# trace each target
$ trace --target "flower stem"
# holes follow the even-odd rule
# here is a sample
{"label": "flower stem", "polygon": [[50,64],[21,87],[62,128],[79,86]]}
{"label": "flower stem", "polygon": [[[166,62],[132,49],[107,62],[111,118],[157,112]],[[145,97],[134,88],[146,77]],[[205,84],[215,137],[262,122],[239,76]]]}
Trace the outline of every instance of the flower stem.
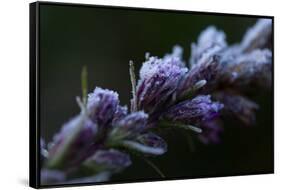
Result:
{"label": "flower stem", "polygon": [[154,171],[156,171],[159,175],[161,178],[165,178],[165,176],[161,170],[151,161],[145,157],[140,155],[138,155],[141,159],[145,161],[150,167],[154,169]]}
{"label": "flower stem", "polygon": [[87,102],[88,86],[88,78],[87,80],[88,76],[87,67],[85,66],[83,66],[81,74],[81,81],[82,95],[82,99],[85,106]]}
{"label": "flower stem", "polygon": [[137,104],[136,89],[136,80],[134,68],[134,64],[133,61],[130,61],[129,64],[129,69],[130,77],[132,88],[132,92],[133,98],[131,104],[131,112],[133,112],[137,111]]}

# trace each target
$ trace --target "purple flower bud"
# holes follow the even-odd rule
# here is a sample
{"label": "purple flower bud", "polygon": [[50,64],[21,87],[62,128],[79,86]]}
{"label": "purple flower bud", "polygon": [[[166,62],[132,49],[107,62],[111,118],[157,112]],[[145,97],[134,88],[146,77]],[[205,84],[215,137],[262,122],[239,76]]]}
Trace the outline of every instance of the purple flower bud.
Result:
{"label": "purple flower bud", "polygon": [[117,93],[110,90],[104,89],[97,87],[96,87],[93,93],[89,94],[88,99],[88,105],[87,105],[89,112],[89,116],[92,120],[93,121],[97,123],[99,127],[102,126],[109,126],[109,125],[113,118],[119,103],[118,95]]}
{"label": "purple flower bud", "polygon": [[177,45],[176,44],[173,48],[173,49],[171,54],[167,54],[162,58],[163,62],[171,62],[171,64],[173,64],[183,68],[184,66],[185,68],[185,62],[183,60],[183,48],[181,46]]}
{"label": "purple flower bud", "polygon": [[142,111],[137,111],[139,112],[135,112],[128,115],[119,121],[116,125],[116,127],[120,128],[122,130],[131,132],[136,134],[141,132],[145,129],[148,117],[148,115]]}
{"label": "purple flower bud", "polygon": [[220,143],[221,139],[220,138],[220,134],[222,133],[223,129],[221,126],[220,122],[217,120],[210,120],[212,121],[203,122],[200,126],[202,130],[202,131],[198,136],[199,140],[205,144],[209,144],[212,143],[216,144]]}
{"label": "purple flower bud", "polygon": [[255,113],[259,107],[256,103],[250,100],[245,97],[235,93],[231,92],[223,91],[225,92],[220,91],[222,92],[218,92],[214,95],[216,98],[217,99],[224,104],[225,108],[225,110],[232,114],[245,124],[247,125],[251,125],[255,123]]}
{"label": "purple flower bud", "polygon": [[176,121],[181,122],[187,124],[196,124],[201,123],[205,121],[208,121],[218,116],[218,112],[223,108],[223,104],[216,102],[212,102],[210,98],[210,95],[200,95],[202,96],[198,96],[191,100],[187,100],[173,106],[167,110],[167,112],[162,116],[172,121]]}
{"label": "purple flower bud", "polygon": [[118,105],[116,110],[112,121],[112,125],[114,126],[127,115],[128,111],[128,110],[127,106],[122,106]]}
{"label": "purple flower bud", "polygon": [[223,83],[230,83],[237,86],[243,87],[247,87],[251,84],[255,84],[260,86],[267,87],[271,86],[271,82],[272,78],[271,74],[272,66],[272,52],[266,49],[264,50],[255,50],[250,53],[243,54],[237,57],[231,62],[230,62],[224,67],[221,79]]}
{"label": "purple flower bud", "polygon": [[209,89],[214,85],[216,85],[218,76],[218,74],[221,68],[219,62],[219,57],[215,56],[209,58],[206,62],[203,62],[199,64],[195,64],[189,71],[181,81],[179,84],[177,91],[177,95],[178,99],[183,99],[190,90],[193,89],[194,85],[196,85],[196,83],[200,81],[205,80]]}
{"label": "purple flower bud", "polygon": [[86,160],[86,165],[96,167],[104,167],[111,170],[117,170],[122,169],[131,165],[130,155],[129,157],[129,155],[113,149],[109,149],[111,150],[98,150],[93,156]]}
{"label": "purple flower bud", "polygon": [[[49,151],[49,158],[52,158],[58,155],[55,154],[59,154],[63,151],[65,151],[65,154],[63,158],[63,159],[67,161],[63,164],[66,165],[72,165],[72,164],[77,162],[82,154],[86,154],[86,153],[88,149],[94,141],[97,133],[97,125],[89,119],[84,120],[86,121],[82,121],[82,127],[74,137],[73,134],[81,123],[80,124],[81,115],[78,115],[65,124],[63,126],[60,132],[54,136],[54,141],[53,141]],[[70,136],[72,139],[69,140]],[[71,144],[66,144],[69,143]]]}
{"label": "purple flower bud", "polygon": [[270,19],[259,19],[257,23],[247,31],[241,43],[241,50],[244,52],[250,52],[255,49],[259,49],[267,47],[270,45],[272,36],[272,20]]}
{"label": "purple flower bud", "polygon": [[192,66],[199,63],[203,62],[207,62],[205,60],[210,58],[211,57],[212,57],[222,50],[227,47],[227,42],[226,44],[225,37],[226,39],[224,32],[222,31],[217,30],[214,26],[210,26],[201,33],[198,39],[198,40],[197,44],[193,43],[191,47],[191,52],[190,65]]}
{"label": "purple flower bud", "polygon": [[155,133],[146,133],[137,137],[135,141],[127,140],[123,142],[123,145],[131,149],[147,154],[156,155],[160,155],[164,154],[167,150],[167,145],[165,141],[160,137],[159,136],[154,134]]}
{"label": "purple flower bud", "polygon": [[51,185],[60,184],[64,183],[64,182],[66,179],[65,173],[61,171],[57,170],[53,170],[43,169],[42,168],[40,176],[41,184],[44,185]]}
{"label": "purple flower bud", "polygon": [[160,108],[164,104],[165,104],[168,99],[175,90],[177,88],[178,82],[181,78],[187,71],[187,68],[183,68],[179,66],[172,61],[165,62],[162,60],[155,57],[151,57],[145,62],[144,62],[140,71],[140,79],[138,82],[136,93],[137,99],[137,106],[139,110],[144,110],[148,113],[151,113]]}

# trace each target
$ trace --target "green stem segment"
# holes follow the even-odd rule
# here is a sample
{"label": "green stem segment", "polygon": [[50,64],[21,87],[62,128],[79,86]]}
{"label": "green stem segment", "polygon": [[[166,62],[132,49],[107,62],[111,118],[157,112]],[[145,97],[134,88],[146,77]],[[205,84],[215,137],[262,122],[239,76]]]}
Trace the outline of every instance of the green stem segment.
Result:
{"label": "green stem segment", "polygon": [[160,174],[158,175],[162,178],[165,178],[166,177],[160,169],[151,161],[145,157],[140,155],[138,155],[141,159],[145,161],[151,168],[153,168],[154,171],[158,174]]}
{"label": "green stem segment", "polygon": [[132,92],[133,98],[131,104],[131,112],[133,112],[137,111],[137,104],[136,89],[136,78],[135,74],[133,61],[130,61],[129,64],[129,69],[130,77],[132,88]]}
{"label": "green stem segment", "polygon": [[88,78],[87,80],[88,76],[87,67],[85,66],[83,66],[81,74],[81,79],[82,95],[82,99],[85,106],[87,102],[88,86]]}

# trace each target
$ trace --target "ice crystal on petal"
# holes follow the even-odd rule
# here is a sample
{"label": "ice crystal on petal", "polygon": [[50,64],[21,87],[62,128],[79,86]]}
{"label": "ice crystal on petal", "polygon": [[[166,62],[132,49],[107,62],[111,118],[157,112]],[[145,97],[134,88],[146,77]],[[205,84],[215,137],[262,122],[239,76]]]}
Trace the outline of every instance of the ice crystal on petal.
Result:
{"label": "ice crystal on petal", "polygon": [[191,100],[187,100],[177,104],[168,109],[166,113],[164,114],[164,118],[166,118],[172,121],[176,121],[188,124],[196,124],[213,119],[217,116],[218,116],[218,113],[223,107],[222,103],[214,102],[211,100],[209,95],[200,95]]}
{"label": "ice crystal on petal", "polygon": [[233,84],[247,87],[249,84],[253,84],[254,83],[262,86],[267,87],[271,85],[271,80],[272,58],[272,54],[270,50],[266,49],[264,50],[255,50],[249,53],[243,54],[239,56],[226,66],[222,74],[224,75],[222,83],[226,83],[228,81]]}
{"label": "ice crystal on petal", "polygon": [[113,120],[112,121],[112,125],[114,126],[127,115],[128,111],[128,107],[126,106],[122,106],[118,105],[116,110],[114,114]]}
{"label": "ice crystal on petal", "polygon": [[163,58],[163,62],[171,62],[171,64],[174,64],[180,67],[185,67],[185,62],[183,60],[183,48],[181,46],[177,45],[176,44],[173,48],[172,53],[170,54],[166,54]]}
{"label": "ice crystal on petal", "polygon": [[119,103],[118,95],[116,92],[109,90],[96,87],[93,93],[89,94],[88,99],[88,105],[87,105],[89,112],[89,117],[98,124],[99,127],[105,126],[109,126],[109,125],[113,118]]}
{"label": "ice crystal on petal", "polygon": [[177,89],[177,97],[180,98],[184,97],[189,90],[194,87],[194,85],[198,82],[204,79],[207,83],[209,88],[211,88],[212,84],[216,84],[217,82],[217,75],[221,69],[219,62],[219,57],[215,56],[212,57],[208,59],[210,60],[206,60],[206,62],[201,62],[203,63],[193,65],[193,66],[185,76],[180,82]]}
{"label": "ice crystal on petal", "polygon": [[124,130],[129,131],[133,133],[138,133],[142,132],[145,128],[147,122],[148,116],[147,114],[142,111],[137,111],[139,112],[135,112],[128,115],[122,119],[116,124],[117,126],[118,127],[123,129]]}
{"label": "ice crystal on petal", "polygon": [[243,52],[249,52],[255,49],[259,49],[267,47],[269,45],[271,36],[272,36],[272,20],[270,19],[259,19],[257,23],[247,31],[241,43],[241,48]]}
{"label": "ice crystal on petal", "polygon": [[222,50],[227,47],[227,43],[225,40],[225,35],[223,31],[221,31],[217,30],[214,26],[210,26],[202,32],[199,36],[197,44],[193,43],[191,47],[191,52],[190,65],[194,65],[205,60],[207,58],[211,57],[215,55]]}
{"label": "ice crystal on petal", "polygon": [[175,90],[177,88],[178,82],[181,78],[187,71],[187,68],[183,68],[175,64],[174,64],[172,60],[163,62],[165,61],[156,57],[151,57],[145,62],[144,62],[142,67],[140,71],[140,78],[137,85],[136,96],[137,94],[137,106],[139,110],[144,110],[149,113],[150,113],[160,108],[168,99]]}

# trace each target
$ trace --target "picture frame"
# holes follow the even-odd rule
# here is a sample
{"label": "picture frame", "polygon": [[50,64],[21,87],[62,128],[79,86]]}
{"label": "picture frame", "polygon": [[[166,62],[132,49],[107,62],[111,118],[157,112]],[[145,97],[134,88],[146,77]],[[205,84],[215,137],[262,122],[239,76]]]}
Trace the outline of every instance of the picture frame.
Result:
{"label": "picture frame", "polygon": [[[114,184],[114,183],[145,182],[147,181],[189,179],[201,177],[237,176],[236,175],[268,174],[274,172],[274,16],[227,14],[227,13],[194,12],[185,10],[162,10],[162,9],[132,8],[133,7],[101,6],[102,5],[72,4],[73,3],[35,2],[30,4],[30,186],[35,188],[60,187],[62,186],[82,186],[82,185]],[[190,73],[193,67],[196,68],[196,66],[192,66],[193,63],[190,62],[207,62],[205,60],[201,60],[210,53],[212,58],[211,62],[223,63],[223,61],[217,61],[217,59],[225,59],[224,62],[234,62],[233,64],[240,64],[240,62],[236,60],[242,60],[241,63],[247,62],[247,60],[255,65],[250,68],[243,65],[238,67],[231,67],[231,77],[233,77],[234,70],[236,75],[238,75],[238,79],[235,78],[227,78],[229,73],[228,71],[223,74],[224,80],[219,82],[219,87],[215,87],[221,90],[221,88],[226,89],[223,83],[229,80],[229,83],[226,84],[227,88],[231,88],[231,91],[223,91],[225,93],[227,92],[228,94],[222,94],[215,90],[213,94],[212,89],[208,89],[203,93],[201,90],[205,90],[205,84],[214,81],[213,79],[207,80],[206,76],[202,78],[197,79],[196,83],[192,84],[192,89],[197,91],[192,91],[192,93],[198,94],[199,99],[196,99],[196,96],[194,102],[203,102],[204,109],[210,111],[203,114],[199,119],[196,118],[195,120],[192,112],[192,117],[190,116],[188,121],[193,121],[192,124],[196,124],[196,125],[188,125],[184,123],[184,130],[195,131],[201,133],[201,130],[204,130],[203,124],[200,122],[208,118],[207,123],[210,124],[209,115],[208,114],[214,115],[220,110],[226,109],[228,103],[231,105],[242,102],[239,108],[228,109],[226,115],[236,115],[236,120],[240,120],[248,126],[252,121],[250,118],[254,117],[256,110],[260,109],[260,106],[253,101],[252,103],[251,98],[255,100],[262,100],[265,97],[264,102],[260,103],[267,106],[261,107],[260,115],[262,120],[259,120],[263,125],[269,123],[267,128],[240,128],[237,130],[230,129],[228,136],[232,141],[228,141],[224,139],[227,145],[214,148],[215,145],[208,145],[202,149],[203,146],[201,144],[199,145],[198,156],[196,152],[194,158],[200,157],[202,155],[211,155],[222,150],[225,151],[228,147],[236,147],[234,144],[238,144],[237,147],[247,147],[241,151],[245,157],[242,156],[240,162],[235,162],[232,160],[222,162],[222,168],[217,167],[218,171],[211,170],[207,165],[209,162],[203,159],[204,163],[195,163],[193,169],[194,171],[186,175],[182,171],[177,175],[177,170],[180,171],[178,164],[176,169],[167,168],[168,174],[162,176],[162,171],[154,163],[149,160],[143,161],[146,162],[146,165],[150,165],[151,168],[154,168],[155,175],[146,178],[141,175],[148,175],[145,173],[136,177],[127,177],[142,170],[143,165],[141,164],[137,170],[131,171],[124,177],[116,178],[111,180],[111,175],[114,175],[120,171],[123,171],[123,167],[125,168],[133,163],[128,157],[123,157],[124,151],[131,148],[135,151],[140,151],[145,156],[151,152],[154,156],[166,153],[167,149],[165,140],[159,135],[161,137],[161,140],[158,139],[158,133],[153,138],[159,140],[150,147],[149,146],[142,146],[147,144],[135,144],[140,141],[134,141],[126,139],[126,147],[121,149],[122,156],[119,153],[114,152],[116,149],[116,145],[108,145],[109,148],[105,148],[104,145],[102,151],[105,149],[110,152],[105,152],[118,157],[113,159],[115,161],[122,157],[123,163],[122,170],[119,168],[120,163],[119,162],[118,169],[115,168],[116,166],[103,166],[102,169],[96,166],[100,163],[104,164],[105,161],[108,164],[108,160],[101,159],[101,161],[97,161],[97,154],[93,159],[96,159],[94,165],[91,165],[91,167],[94,167],[93,171],[95,171],[98,176],[100,170],[105,170],[107,173],[102,176],[109,175],[108,179],[99,181],[99,180],[91,182],[92,177],[89,182],[88,174],[84,176],[84,172],[88,173],[88,168],[84,171],[84,167],[88,167],[87,163],[86,166],[83,161],[82,169],[80,168],[78,170],[83,170],[83,180],[81,180],[81,177],[78,177],[76,175],[79,175],[74,173],[69,174],[69,176],[66,177],[64,171],[68,169],[69,166],[59,166],[55,164],[49,164],[49,160],[58,154],[52,147],[60,147],[60,143],[56,142],[56,139],[54,145],[44,145],[44,151],[46,150],[47,158],[42,158],[42,137],[45,132],[50,130],[46,126],[49,126],[48,122],[54,115],[60,115],[60,118],[63,115],[55,110],[62,110],[63,106],[65,103],[53,110],[48,107],[53,107],[49,103],[53,101],[58,104],[59,100],[54,98],[51,100],[46,98],[50,92],[55,95],[55,92],[49,89],[53,88],[53,85],[57,81],[49,82],[50,78],[53,77],[46,74],[43,76],[43,73],[53,74],[56,77],[53,78],[60,78],[59,86],[54,87],[57,90],[60,88],[64,88],[65,84],[73,85],[75,89],[72,93],[78,91],[80,84],[78,80],[78,85],[71,80],[69,80],[73,73],[77,74],[77,67],[80,66],[82,93],[79,96],[81,95],[80,100],[78,98],[78,104],[81,99],[83,101],[83,98],[87,99],[87,96],[83,96],[83,84],[88,86],[86,92],[91,92],[92,91],[93,85],[91,85],[91,90],[89,90],[89,86],[84,83],[88,83],[89,81],[91,73],[89,68],[100,67],[104,69],[97,70],[101,72],[102,71],[118,69],[121,66],[114,66],[113,63],[110,66],[90,64],[90,61],[93,57],[105,64],[105,57],[119,58],[118,53],[114,53],[115,50],[108,48],[108,46],[104,47],[104,50],[99,51],[100,54],[95,54],[92,56],[92,53],[89,52],[84,54],[82,52],[77,53],[77,60],[83,55],[90,58],[84,60],[86,64],[78,63],[82,65],[75,65],[75,72],[70,70],[68,74],[62,72],[62,76],[58,75],[54,68],[49,68],[50,60],[53,60],[60,54],[67,54],[68,52],[62,50],[63,47],[69,47],[69,45],[74,49],[69,53],[74,54],[79,48],[91,47],[97,51],[97,47],[90,46],[85,37],[83,38],[84,35],[89,37],[90,40],[88,41],[97,42],[97,41],[93,41],[99,39],[111,39],[112,42],[112,46],[117,47],[119,45],[121,49],[124,49],[130,53],[130,48],[133,48],[132,38],[131,36],[136,35],[136,38],[141,38],[138,41],[140,44],[142,41],[148,42],[144,39],[149,38],[150,41],[157,36],[163,35],[161,40],[159,39],[156,42],[164,41],[164,38],[167,38],[171,40],[168,42],[161,45],[165,46],[172,43],[170,42],[183,43],[182,38],[172,39],[174,36],[168,36],[172,33],[170,31],[164,34],[156,32],[153,33],[152,37],[142,36],[138,31],[134,30],[133,26],[139,29],[138,26],[138,22],[143,24],[147,23],[150,19],[157,18],[151,22],[150,27],[156,23],[159,24],[159,28],[167,29],[168,27],[164,27],[167,24],[176,23],[175,25],[172,26],[183,27],[182,24],[177,24],[177,20],[173,20],[175,18],[184,20],[185,17],[193,17],[189,21],[192,22],[196,29],[196,19],[199,19],[200,16],[203,21],[197,26],[197,36],[194,37],[190,37],[190,41],[196,41],[190,51],[191,52],[189,61],[188,58],[182,58],[175,73],[168,72],[165,85],[169,86],[160,92],[161,96],[156,96],[151,99],[150,94],[153,94],[154,91],[150,91],[149,94],[146,96],[145,92],[140,90],[140,86],[146,77],[152,77],[155,71],[154,65],[158,65],[158,62],[165,64],[165,56],[174,61],[178,59],[177,55],[175,58],[173,53],[156,55],[163,58],[158,60],[158,57],[156,58],[147,54],[143,61],[143,66],[146,63],[148,65],[148,70],[140,71],[139,81],[134,81],[140,84],[134,85],[134,82],[132,82],[137,92],[139,89],[143,99],[148,98],[147,102],[138,102],[131,107],[140,107],[138,109],[131,111],[131,114],[134,114],[135,112],[145,111],[136,116],[146,119],[156,115],[153,110],[157,110],[158,113],[161,109],[172,108],[165,110],[165,114],[161,113],[161,120],[163,117],[172,120],[172,124],[180,122],[182,117],[179,117],[179,112],[181,113],[182,107],[173,107],[171,102],[175,95],[172,95],[175,92],[176,88],[173,88],[173,93],[167,95],[167,99],[163,99],[160,98],[165,97],[166,93],[170,91],[172,87],[166,83],[173,75],[175,78],[169,83],[170,85],[176,81],[179,73]],[[212,28],[209,30],[209,33],[214,33],[214,38],[209,41],[220,38],[217,40],[223,44],[215,45],[215,49],[212,49],[208,53],[209,49],[203,51],[200,53],[200,35],[201,35],[201,41],[206,41],[198,29],[203,27],[203,24],[205,28],[209,25],[213,25],[213,21],[222,26],[227,25],[229,34],[231,36],[231,29],[240,31],[240,35],[242,32],[245,33],[244,40],[242,39],[239,48],[245,48],[242,50],[235,50],[237,41],[225,44],[220,40],[223,39],[225,34],[221,30]],[[91,38],[91,35],[87,33],[87,27],[89,22],[82,19],[99,17],[102,20],[108,22],[108,28],[99,29],[99,33],[96,34],[99,37]],[[95,91],[91,94],[100,97],[100,93],[109,94],[113,99],[116,97],[113,92],[108,93],[107,88],[115,86],[110,84],[110,74],[107,73],[100,73],[97,81],[101,83],[95,84],[95,86],[100,86],[100,84],[108,84],[109,87],[103,86],[101,87],[102,90],[98,89],[94,87]],[[56,131],[56,133],[46,135],[47,139],[56,134],[59,134],[57,138],[65,139],[59,136],[64,134],[63,129],[60,132],[61,126],[63,126],[62,129],[68,122],[66,121],[73,116],[77,109],[70,106],[66,108],[72,110],[70,115],[69,112],[67,118],[64,116],[62,123],[61,119],[56,119],[53,123],[60,123],[62,125],[51,131]],[[119,21],[121,24],[123,20],[118,20],[118,14],[127,19],[124,25],[128,24],[128,41],[119,41],[117,36],[121,34],[121,32],[125,32],[117,27],[118,25],[113,25]],[[259,81],[257,87],[260,83],[266,83],[266,87],[264,87],[269,89],[260,92],[265,96],[257,97],[252,92],[248,92],[248,88],[252,87],[252,79],[254,82]],[[66,38],[63,42],[48,44],[50,47],[46,48],[48,46],[43,44],[47,44],[48,39],[53,42],[52,38],[56,38],[56,35],[60,37],[56,39],[62,38],[63,36],[69,34],[68,37],[75,33],[83,36],[79,38],[77,36],[72,36],[72,38]],[[62,11],[66,11],[67,15],[75,15],[72,18],[78,17],[76,21],[73,22],[76,23],[76,28],[82,27],[73,33],[68,31],[73,31],[74,27],[72,28],[71,22],[68,20],[70,17],[67,18],[62,16]],[[127,87],[130,86],[130,81],[126,81],[128,84],[122,87],[124,78],[116,88],[125,91],[123,94],[129,95],[131,90],[134,96],[134,89],[129,89]],[[246,23],[253,23],[253,20],[264,19],[270,21],[251,30],[246,28],[250,28],[252,25],[247,25]],[[249,168],[243,164],[241,164],[244,158],[252,158],[254,155],[264,156],[260,160],[258,158],[257,161],[249,160],[245,163],[254,162]],[[55,179],[55,182],[42,184],[42,177],[52,178],[52,175],[57,175],[57,178],[64,179],[58,182]],[[249,141],[265,139],[260,141],[259,147],[250,151],[253,145],[251,142],[248,146],[243,144],[245,143],[248,137],[250,140]],[[203,144],[212,144],[208,140],[213,139],[211,141],[216,141],[218,137],[208,136],[207,141],[206,136],[199,136]],[[55,22],[64,21],[68,23],[67,26],[70,30],[67,29],[60,31],[62,33],[58,34],[57,33],[59,31],[55,27],[60,27],[60,23]],[[231,28],[231,24],[225,24],[226,21],[218,21],[227,18],[237,24],[235,25],[237,27],[241,21],[241,28],[244,29]],[[229,152],[216,157],[212,157],[211,162],[218,167],[220,163],[215,162],[216,159],[221,156],[225,158],[230,158],[224,155],[229,154],[232,156]],[[233,139],[231,137],[233,132],[234,134],[239,134],[238,139],[241,140],[241,145],[238,142],[233,142]],[[140,60],[139,55],[135,51],[140,51],[137,47],[135,51],[132,51],[133,56],[132,59]],[[96,118],[91,122],[98,126],[98,131],[100,130],[100,125],[106,125],[99,123],[100,118]],[[152,43],[151,52],[152,50],[162,52],[163,49]],[[51,49],[59,45],[61,49],[55,51],[60,53],[51,52],[50,54],[47,54]],[[110,29],[116,33],[116,36],[106,36],[106,33]],[[140,45],[142,46],[141,53],[150,50],[150,46]],[[48,174],[45,175],[42,174],[42,170],[46,168],[43,166],[47,162]],[[166,159],[163,159],[158,162],[163,165],[170,165],[173,164],[172,162],[165,163]],[[144,137],[143,134],[146,134],[143,130],[141,133],[137,132],[138,136],[131,135],[135,138]],[[91,93],[90,94],[86,104],[85,109],[91,109],[89,108]],[[262,66],[264,63],[267,73],[263,73],[264,67],[261,68],[255,66],[260,64],[260,61]],[[142,65],[135,65],[135,73],[139,72],[137,70],[137,67],[140,70],[142,69]],[[192,104],[193,102],[187,102],[187,105],[195,109],[197,104],[195,105]],[[125,70],[127,73],[129,69],[129,62],[132,65],[128,58],[126,64],[128,68]],[[246,70],[249,69],[251,72],[245,74],[244,76],[241,70]],[[240,91],[246,91],[247,97],[241,96]],[[234,165],[233,168],[237,168],[227,172],[227,169],[230,170],[230,164],[233,163]],[[250,40],[258,36],[257,44]],[[156,101],[161,100],[160,108],[153,106],[158,105]],[[169,71],[167,69],[171,67],[170,65],[164,68],[162,72]],[[71,59],[65,55],[66,58],[59,59],[69,61]],[[42,10],[47,7],[50,8],[50,10],[44,10],[44,15],[42,14]],[[231,97],[236,97],[230,100],[227,98],[230,92]],[[122,71],[120,71],[119,75],[123,75],[124,70],[122,65]],[[261,69],[257,71],[257,75],[252,68],[255,68]],[[118,75],[114,75],[113,80],[118,80]],[[46,90],[42,91],[43,88],[45,89],[44,85],[48,84],[48,88]],[[103,133],[110,133],[105,135],[107,135],[107,140],[112,132],[104,132]],[[104,26],[96,20],[98,27]],[[212,98],[216,96],[215,101],[208,96],[210,92]],[[127,78],[132,80],[132,74],[131,75],[128,74]],[[228,60],[229,54],[235,58]],[[188,68],[182,65],[183,62],[187,63]],[[251,31],[257,31],[258,34],[251,34]],[[136,18],[140,20],[130,20],[130,16],[136,19]],[[257,61],[252,57],[262,57],[259,59]],[[254,90],[260,90],[260,88],[253,86]],[[258,165],[262,165],[260,168],[252,169]],[[90,31],[96,31],[97,29],[94,28],[89,29]],[[256,54],[249,55],[252,52],[257,50]],[[72,97],[74,106],[75,105],[75,97]],[[258,33],[262,29],[266,30],[265,32]],[[61,97],[61,101],[65,98],[66,94]],[[170,20],[166,19],[170,16],[174,18]],[[269,30],[270,31],[265,38],[264,35]],[[78,13],[86,14],[79,17]],[[264,40],[258,40],[263,38],[267,40],[265,44]],[[212,71],[210,66],[206,71]],[[80,79],[80,74],[74,77]],[[172,160],[173,154],[167,160]],[[52,173],[53,171],[49,172],[55,168],[56,172]],[[44,37],[44,43],[42,43],[42,36]],[[121,99],[122,104],[126,98]],[[82,66],[87,65],[87,70]],[[208,17],[212,17],[207,19],[208,21],[203,20]],[[49,25],[54,27],[53,29],[50,29]],[[126,39],[126,35],[123,36],[122,39]],[[69,44],[63,44],[63,42],[69,42]],[[64,69],[56,66],[56,69]],[[245,151],[249,151],[249,155],[246,154]],[[46,33],[41,32],[48,29]],[[144,32],[150,33],[146,30],[141,31]],[[81,43],[74,40],[79,39]],[[169,140],[173,139],[167,135]],[[79,152],[80,148],[74,150]],[[250,33],[247,38],[247,31]],[[216,48],[223,48],[219,51]],[[62,83],[64,78],[65,77],[65,83]],[[161,86],[158,86],[157,89],[161,89]],[[41,124],[44,117],[44,124]],[[266,138],[262,137],[261,135],[264,134]],[[269,50],[264,51],[264,47]],[[82,106],[80,105],[80,108],[84,106],[82,101]],[[127,154],[131,156],[131,154],[125,151]],[[129,102],[126,102],[127,105],[131,104]],[[114,27],[110,28],[111,25],[116,26]],[[77,47],[74,47],[72,45],[78,45]],[[166,49],[166,52],[169,52],[169,49]],[[131,67],[131,73],[134,69]],[[108,113],[101,116],[107,116]],[[184,36],[180,31],[181,35],[178,36]],[[238,39],[233,37],[232,40]],[[127,44],[132,46],[126,47]],[[204,23],[211,22],[206,25]],[[199,36],[199,38],[197,42],[197,36]],[[91,157],[87,157],[86,161]],[[139,165],[140,161],[136,161]],[[111,117],[110,122],[113,122]],[[253,136],[248,136],[253,133]],[[95,156],[96,152],[92,153]],[[195,170],[198,170],[198,173],[195,172]],[[237,21],[235,19],[242,19]],[[162,22],[155,22],[155,21],[162,21]],[[49,25],[46,24],[48,20]],[[114,34],[110,32],[108,32],[109,34]],[[241,90],[241,88],[247,88],[245,89]],[[243,133],[248,134],[244,136]],[[64,172],[57,172],[63,170]],[[224,102],[220,103],[219,100]],[[174,138],[175,141],[178,137]],[[111,149],[115,148],[112,152]],[[193,165],[192,163],[187,166]],[[251,21],[247,21],[249,18]],[[266,25],[265,28],[261,28]],[[221,69],[220,72],[224,72]],[[239,74],[241,73],[241,79]],[[102,91],[104,87],[105,91]],[[237,94],[237,88],[239,93]],[[128,117],[131,115],[128,113]],[[146,123],[151,121],[145,121]],[[122,124],[118,123],[118,126]],[[110,160],[110,163],[114,161]],[[79,168],[81,163],[79,162]],[[79,178],[80,181],[76,181]],[[133,15],[136,14],[135,18]],[[264,113],[266,116],[263,117]],[[234,121],[231,119],[230,122]],[[242,22],[242,20],[247,20]],[[252,76],[252,78],[247,76]],[[235,89],[235,94],[233,89]],[[200,95],[205,95],[201,97]],[[50,112],[50,110],[55,112]],[[254,132],[254,130],[259,132]],[[68,162],[65,160],[63,162]],[[114,173],[112,167],[114,168]],[[52,7],[54,10],[51,10]],[[44,20],[41,19],[44,17]],[[101,42],[96,43],[100,44]],[[183,119],[186,121],[186,118]],[[218,131],[221,133],[221,130]],[[150,138],[152,137],[147,135]],[[184,164],[182,161],[181,164]],[[141,98],[138,99],[140,101]]]}

